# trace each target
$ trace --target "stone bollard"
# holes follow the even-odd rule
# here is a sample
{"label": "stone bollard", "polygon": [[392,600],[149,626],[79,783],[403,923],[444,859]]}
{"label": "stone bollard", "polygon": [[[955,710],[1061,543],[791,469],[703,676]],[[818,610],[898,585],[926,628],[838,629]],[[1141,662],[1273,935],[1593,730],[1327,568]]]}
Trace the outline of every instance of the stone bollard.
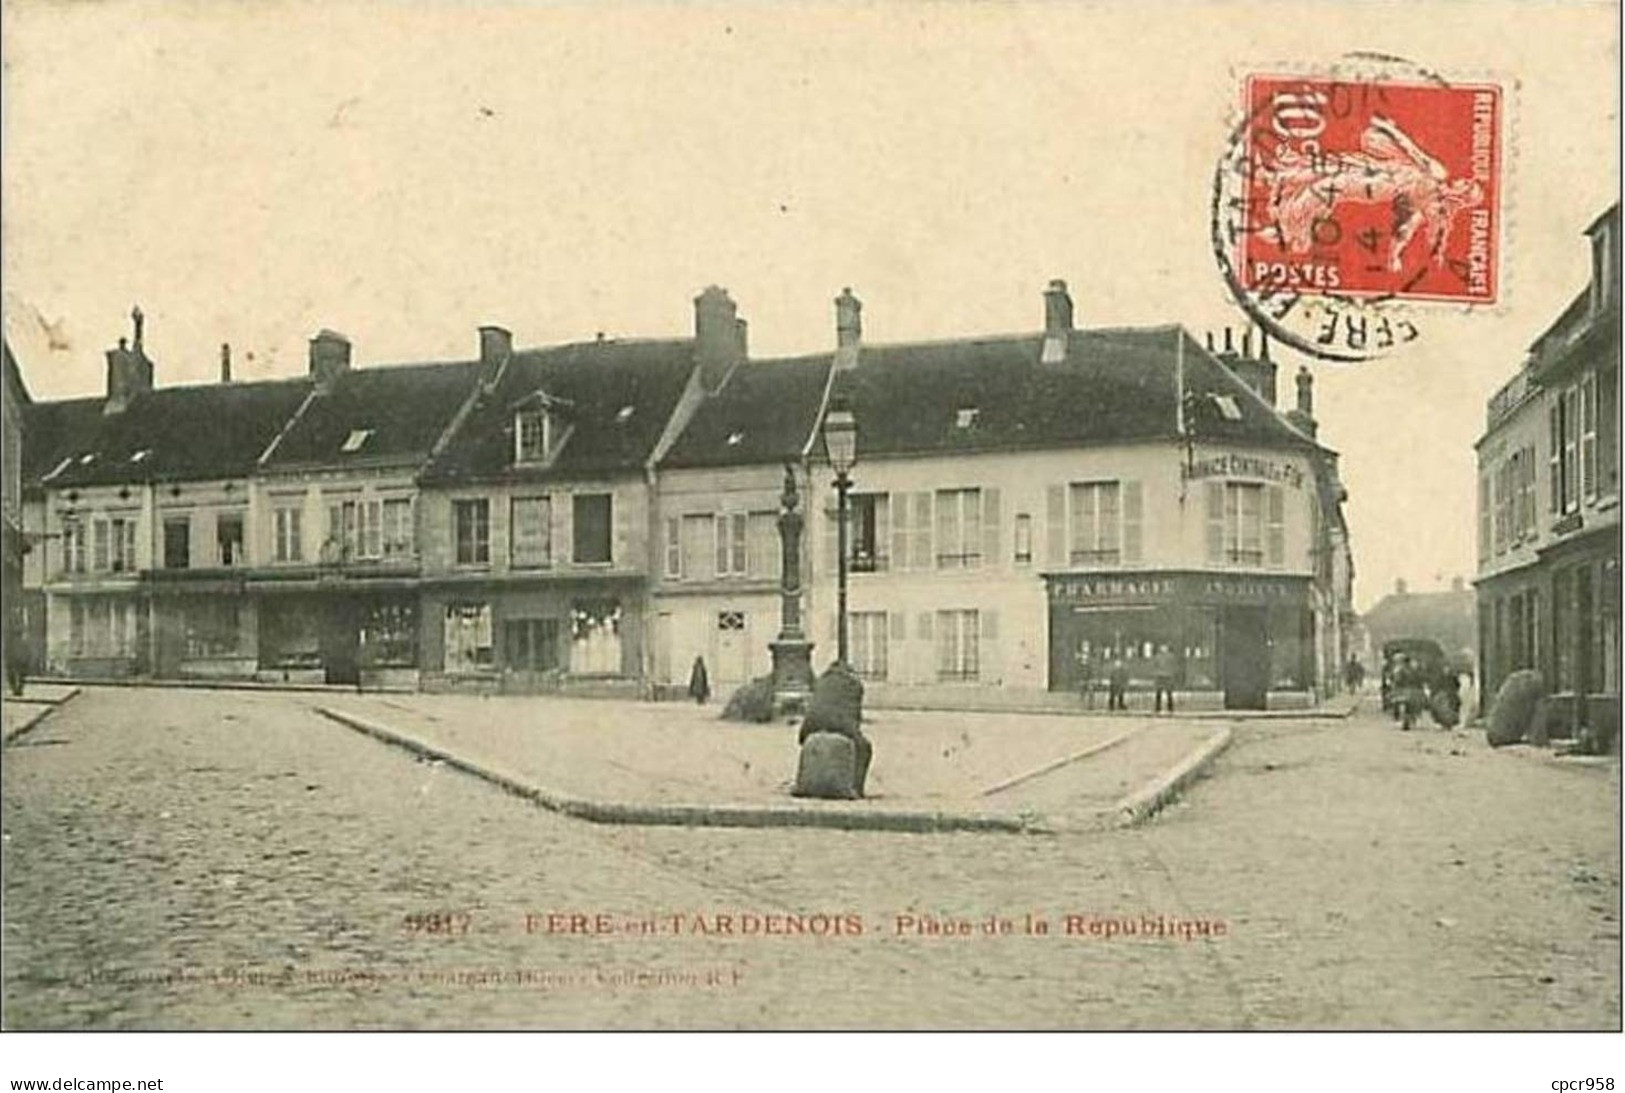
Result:
{"label": "stone bollard", "polygon": [[834,733],[816,732],[807,736],[802,743],[795,785],[792,791],[792,796],[828,799],[854,799],[860,796],[857,779],[857,749],[851,737]]}
{"label": "stone bollard", "polygon": [[1486,733],[1487,742],[1494,748],[1523,741],[1535,727],[1534,720],[1541,711],[1545,688],[1542,676],[1537,672],[1525,669],[1511,673],[1499,688],[1490,711]]}

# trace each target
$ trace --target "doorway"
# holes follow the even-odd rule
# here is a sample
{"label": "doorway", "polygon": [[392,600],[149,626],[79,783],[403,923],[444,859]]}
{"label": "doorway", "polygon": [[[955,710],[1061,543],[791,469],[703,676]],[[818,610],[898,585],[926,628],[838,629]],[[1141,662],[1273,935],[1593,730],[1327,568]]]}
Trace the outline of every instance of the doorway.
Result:
{"label": "doorway", "polygon": [[360,683],[359,642],[359,613],[356,603],[349,599],[335,599],[328,604],[320,639],[320,649],[325,681],[329,684],[354,686]]}
{"label": "doorway", "polygon": [[1221,652],[1221,680],[1224,696],[1224,706],[1228,709],[1264,709],[1266,704],[1270,665],[1266,611],[1261,608],[1227,608],[1222,615],[1220,640]]}

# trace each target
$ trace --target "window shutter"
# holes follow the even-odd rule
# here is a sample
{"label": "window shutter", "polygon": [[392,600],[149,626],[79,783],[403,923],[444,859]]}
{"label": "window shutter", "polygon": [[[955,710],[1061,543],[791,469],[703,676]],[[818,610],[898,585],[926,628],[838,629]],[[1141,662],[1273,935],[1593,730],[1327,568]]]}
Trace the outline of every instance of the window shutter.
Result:
{"label": "window shutter", "polygon": [[923,641],[930,641],[932,637],[932,629],[933,617],[931,612],[920,612],[917,617],[916,636]]}
{"label": "window shutter", "polygon": [[1001,513],[1001,500],[999,488],[987,488],[982,491],[982,566],[998,566],[1003,561],[1000,544]]}
{"label": "window shutter", "polygon": [[1143,515],[1142,485],[1138,480],[1122,482],[1123,557],[1126,563],[1137,563],[1141,561],[1143,550],[1143,533],[1142,529]]}
{"label": "window shutter", "polygon": [[919,570],[927,570],[934,567],[934,559],[932,547],[932,496],[930,492],[919,492],[914,495],[915,522],[912,549],[913,568]]}
{"label": "window shutter", "polygon": [[891,612],[889,626],[889,637],[891,641],[901,642],[906,640],[906,614],[902,612]]}
{"label": "window shutter", "polygon": [[1267,564],[1271,566],[1282,566],[1284,562],[1284,497],[1282,487],[1270,485],[1267,489],[1267,517],[1266,556]]}
{"label": "window shutter", "polygon": [[909,506],[909,494],[895,494],[895,505],[887,506],[896,510],[891,516],[891,532],[892,536],[891,563],[892,568],[900,570],[912,569],[911,544],[911,524]]}
{"label": "window shutter", "polygon": [[553,557],[555,562],[574,561],[573,506],[572,494],[554,494],[552,508],[552,517],[554,536]]}
{"label": "window shutter", "polygon": [[[964,494],[958,491],[950,491],[936,496],[936,519],[935,554],[961,554],[967,545],[963,543],[962,502]],[[932,564],[939,564],[936,559],[932,559]]]}
{"label": "window shutter", "polygon": [[730,520],[728,514],[722,514],[713,523],[713,528],[715,555],[715,572],[719,575],[730,573],[729,558],[730,528]]}
{"label": "window shutter", "polygon": [[996,608],[979,611],[978,620],[980,633],[978,655],[980,666],[979,678],[983,682],[996,683],[1002,680],[999,637],[998,614]]}
{"label": "window shutter", "polygon": [[876,565],[880,567],[880,559],[886,556],[890,548],[890,508],[888,495],[880,494],[874,497],[874,540],[872,545],[876,558]]}
{"label": "window shutter", "polygon": [[1064,486],[1052,485],[1047,488],[1046,539],[1046,562],[1051,567],[1064,567],[1066,563],[1066,527],[1065,504],[1066,496]]}
{"label": "window shutter", "polygon": [[1561,510],[1561,449],[1562,443],[1560,398],[1553,398],[1549,405],[1549,512],[1555,515]]}
{"label": "window shutter", "polygon": [[1222,564],[1224,559],[1224,521],[1225,491],[1224,484],[1220,482],[1210,482],[1206,484],[1207,504],[1206,540],[1208,562],[1215,564]]}

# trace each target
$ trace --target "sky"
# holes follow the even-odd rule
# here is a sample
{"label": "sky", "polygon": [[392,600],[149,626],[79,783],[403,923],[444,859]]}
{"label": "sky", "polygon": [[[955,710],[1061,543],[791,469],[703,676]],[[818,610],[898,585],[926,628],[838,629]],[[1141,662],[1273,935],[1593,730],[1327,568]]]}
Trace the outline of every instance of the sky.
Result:
{"label": "sky", "polygon": [[[64,2],[4,0],[1,226],[5,330],[36,398],[100,394],[108,349],[140,303],[159,384],[213,381],[225,341],[240,380],[303,372],[309,336],[327,326],[351,337],[358,365],[473,357],[481,323],[508,326],[520,346],[607,336],[688,336],[694,295],[713,282],[728,287],[748,322],[753,356],[816,352],[834,345],[832,297],[848,285],[864,300],[864,340],[886,342],[1037,330],[1047,281],[1068,280],[1080,327],[1182,323],[1199,333],[1247,322],[1226,293],[1208,244],[1210,188],[1245,73],[1324,66],[1351,49],[1390,52],[1454,79],[1501,82],[1509,95],[1501,304],[1489,309],[1418,307],[1419,341],[1384,360],[1342,366],[1312,362],[1321,440],[1341,453],[1362,609],[1404,578],[1419,591],[1474,573],[1475,441],[1488,397],[1518,368],[1527,347],[1586,283],[1590,257],[1583,231],[1619,194],[1617,6],[1562,2],[989,3],[616,4]],[[1283,402],[1299,360],[1280,353]]]}

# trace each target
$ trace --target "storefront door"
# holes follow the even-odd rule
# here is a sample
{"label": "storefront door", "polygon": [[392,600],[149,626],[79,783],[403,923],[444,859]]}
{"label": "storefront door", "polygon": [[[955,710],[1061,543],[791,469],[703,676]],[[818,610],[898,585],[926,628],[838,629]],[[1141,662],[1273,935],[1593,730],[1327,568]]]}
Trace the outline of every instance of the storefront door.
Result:
{"label": "storefront door", "polygon": [[356,603],[348,599],[335,599],[327,606],[321,638],[321,655],[327,684],[354,685],[359,684],[359,614]]}
{"label": "storefront door", "polygon": [[1258,608],[1226,608],[1221,615],[1221,682],[1224,694],[1224,704],[1226,709],[1264,709],[1266,702],[1270,666],[1266,610]]}

